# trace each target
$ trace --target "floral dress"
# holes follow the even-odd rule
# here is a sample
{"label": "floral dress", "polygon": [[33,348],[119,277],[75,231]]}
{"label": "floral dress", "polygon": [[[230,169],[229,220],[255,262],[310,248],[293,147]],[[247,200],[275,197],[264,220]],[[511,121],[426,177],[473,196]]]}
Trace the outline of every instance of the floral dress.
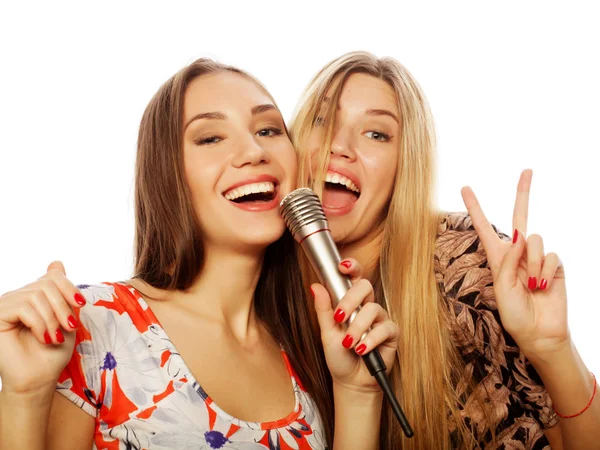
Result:
{"label": "floral dress", "polygon": [[309,450],[326,448],[323,426],[315,404],[298,379],[284,351],[281,355],[286,364],[295,395],[295,408],[287,417],[269,423],[258,423],[239,420],[219,408],[195,379],[162,327],[138,291],[124,283],[105,283],[91,286],[86,285],[78,286],[88,303],[76,312],[81,323],[76,333],[76,343],[72,358],[58,380],[57,391],[95,418],[95,430],[92,449],[174,449]]}

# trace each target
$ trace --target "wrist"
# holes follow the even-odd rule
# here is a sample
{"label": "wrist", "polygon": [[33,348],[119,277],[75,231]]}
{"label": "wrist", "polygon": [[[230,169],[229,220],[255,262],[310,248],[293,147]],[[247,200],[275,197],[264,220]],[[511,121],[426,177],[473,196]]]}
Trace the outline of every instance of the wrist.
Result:
{"label": "wrist", "polygon": [[23,408],[31,407],[38,408],[52,405],[53,396],[57,386],[53,385],[25,392],[12,391],[8,388],[4,386],[0,392],[0,403],[5,404],[17,405]]}
{"label": "wrist", "polygon": [[359,405],[370,406],[376,406],[380,407],[383,400],[383,394],[380,389],[360,388],[355,386],[342,384],[334,382],[333,385],[334,400],[337,401],[342,400],[346,402],[351,402]]}
{"label": "wrist", "polygon": [[523,351],[526,357],[534,366],[538,370],[545,370],[560,367],[562,365],[571,363],[577,359],[577,353],[575,347],[571,339],[569,338],[541,351]]}

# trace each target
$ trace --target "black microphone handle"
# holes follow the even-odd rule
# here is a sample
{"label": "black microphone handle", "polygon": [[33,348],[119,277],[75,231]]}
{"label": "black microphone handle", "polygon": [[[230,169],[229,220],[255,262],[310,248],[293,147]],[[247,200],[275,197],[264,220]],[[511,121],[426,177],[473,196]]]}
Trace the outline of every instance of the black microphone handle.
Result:
{"label": "black microphone handle", "polygon": [[407,438],[413,437],[414,433],[392,389],[386,373],[386,367],[384,362],[378,349],[376,348],[362,357],[364,362],[370,373],[376,379],[402,428]]}

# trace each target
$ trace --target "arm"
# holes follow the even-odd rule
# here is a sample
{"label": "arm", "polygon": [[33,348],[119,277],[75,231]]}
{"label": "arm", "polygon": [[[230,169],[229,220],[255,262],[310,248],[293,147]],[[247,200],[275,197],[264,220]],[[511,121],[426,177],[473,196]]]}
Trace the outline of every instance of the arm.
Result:
{"label": "arm", "polygon": [[[553,401],[554,409],[562,415],[571,415],[580,412],[589,402],[592,397],[594,386],[593,379],[573,344],[570,342],[565,348],[546,358],[532,360],[533,364],[543,381],[544,385]],[[600,441],[600,401],[597,391],[594,399],[586,411],[576,417],[562,419],[559,423],[560,431],[548,432],[550,440],[554,440],[553,433],[558,436],[557,443],[562,441],[562,446],[565,450],[578,449],[597,449]]]}
{"label": "arm", "polygon": [[379,392],[365,392],[337,385],[333,385],[334,396],[335,422],[333,450],[343,450],[353,448],[358,448],[366,450],[379,450],[379,437],[383,394]]}
{"label": "arm", "polygon": [[16,394],[0,391],[0,448],[20,450],[56,450],[60,449],[79,450],[90,450],[92,444],[95,422],[93,418],[53,389],[48,389],[41,392],[22,394]]}
{"label": "arm", "polygon": [[[386,311],[374,301],[373,287],[367,280],[354,276],[353,286],[336,306],[335,314],[327,290],[321,284],[314,284],[310,287],[315,299],[315,308],[321,331],[321,337],[328,367],[332,375],[335,413],[334,450],[345,450],[350,448],[375,449],[379,448],[383,394],[375,378],[370,375],[369,371],[359,355],[366,355],[374,349],[378,349],[389,373],[396,357],[399,333],[399,328],[389,317]],[[359,275],[362,269],[359,263],[352,259],[346,259],[337,267],[345,275]],[[350,323],[348,320],[359,305],[361,308]]]}
{"label": "arm", "polygon": [[47,424],[52,400],[53,390],[29,394],[15,394],[2,390],[0,394],[0,448],[13,449],[44,450],[45,446]]}

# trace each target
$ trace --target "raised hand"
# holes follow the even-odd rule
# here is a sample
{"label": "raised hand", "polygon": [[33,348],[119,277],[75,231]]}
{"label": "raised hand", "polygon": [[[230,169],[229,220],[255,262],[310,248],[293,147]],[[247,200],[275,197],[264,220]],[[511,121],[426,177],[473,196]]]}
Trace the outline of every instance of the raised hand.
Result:
{"label": "raised hand", "polygon": [[545,254],[542,237],[536,234],[527,236],[528,209],[532,170],[524,170],[521,175],[518,185],[513,215],[513,242],[507,242],[499,238],[487,219],[473,191],[466,186],[461,193],[475,229],[484,247],[492,273],[498,310],[504,327],[510,333],[526,356],[531,359],[544,358],[571,345],[567,319],[567,300],[564,270],[556,253]]}
{"label": "raised hand", "polygon": [[[315,307],[321,331],[321,337],[328,366],[334,382],[342,386],[360,390],[380,392],[379,386],[362,361],[359,355],[365,355],[377,347],[385,363],[389,373],[396,357],[399,334],[398,326],[390,319],[386,311],[374,301],[373,287],[368,280],[361,278],[362,267],[355,259],[346,259],[339,264],[339,271],[352,278],[353,285],[334,310],[327,290],[321,284],[312,284],[311,289],[315,298]],[[359,305],[361,309],[346,330],[344,324]],[[361,338],[369,328],[372,328],[363,339]]]}
{"label": "raised hand", "polygon": [[59,262],[53,262],[48,268],[47,273],[36,281],[20,289],[6,293],[0,297],[0,375],[2,379],[3,391],[14,393],[30,393],[45,389],[54,389],[60,374],[72,356],[75,338],[73,331],[79,326],[72,309],[85,305],[85,299],[76,287],[67,279],[63,265]]}

